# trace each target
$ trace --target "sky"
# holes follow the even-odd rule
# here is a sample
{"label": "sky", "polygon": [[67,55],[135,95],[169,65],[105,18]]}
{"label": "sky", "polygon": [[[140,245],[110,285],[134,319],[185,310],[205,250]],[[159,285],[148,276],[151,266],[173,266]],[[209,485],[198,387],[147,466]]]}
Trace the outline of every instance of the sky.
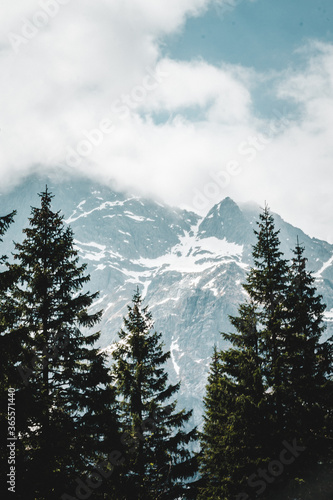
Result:
{"label": "sky", "polygon": [[262,206],[267,202],[271,209],[312,236],[333,242],[333,198],[332,194],[333,126],[333,1],[328,0],[16,0],[0,3],[0,189],[8,189],[32,172],[80,173],[117,189],[132,192],[203,214],[228,195],[237,202],[254,201]]}

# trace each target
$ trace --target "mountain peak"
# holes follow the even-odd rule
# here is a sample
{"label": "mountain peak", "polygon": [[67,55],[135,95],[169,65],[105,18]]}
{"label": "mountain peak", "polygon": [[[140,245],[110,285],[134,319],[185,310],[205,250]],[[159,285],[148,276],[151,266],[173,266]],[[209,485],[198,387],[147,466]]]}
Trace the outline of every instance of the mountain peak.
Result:
{"label": "mountain peak", "polygon": [[233,199],[228,196],[229,197],[226,197],[219,203],[220,205],[225,204],[232,204],[237,206],[237,205],[234,201]]}
{"label": "mountain peak", "polygon": [[220,239],[225,239],[231,242],[240,243],[244,243],[244,235],[251,233],[251,229],[247,220],[237,204],[230,197],[226,197],[212,208],[207,215],[202,221],[199,227],[199,237],[204,238],[214,236]]}
{"label": "mountain peak", "polygon": [[225,210],[226,208],[230,209],[232,208],[237,210],[238,209],[239,211],[239,208],[235,201],[229,197],[227,197],[225,198],[215,205],[213,206],[207,215],[207,217],[213,213],[216,212],[220,212],[221,210]]}

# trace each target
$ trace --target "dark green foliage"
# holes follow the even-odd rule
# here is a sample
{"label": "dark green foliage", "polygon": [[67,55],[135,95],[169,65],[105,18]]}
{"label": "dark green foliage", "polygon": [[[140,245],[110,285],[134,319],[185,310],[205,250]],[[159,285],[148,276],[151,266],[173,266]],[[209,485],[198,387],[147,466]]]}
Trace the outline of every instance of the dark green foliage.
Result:
{"label": "dark green foliage", "polygon": [[3,242],[3,238],[2,238],[9,227],[12,223],[16,214],[16,211],[11,212],[11,213],[4,216],[0,216],[0,242]]}
{"label": "dark green foliage", "polygon": [[302,482],[298,481],[286,490],[290,496],[285,498],[292,498],[295,493],[306,499],[322,497],[328,500],[333,494],[333,419],[333,396],[332,363],[333,357],[332,340],[321,341],[321,337],[324,330],[323,322],[323,314],[326,306],[321,303],[322,297],[316,294],[315,281],[311,273],[306,270],[306,259],[304,255],[304,248],[297,242],[289,272],[289,285],[285,304],[288,318],[286,335],[282,352],[283,360],[283,387],[284,421],[283,432],[291,437],[295,437],[306,446],[306,451],[295,464],[295,473]]}
{"label": "dark green foliage", "polygon": [[209,375],[206,395],[204,400],[206,411],[204,418],[204,431],[201,437],[201,456],[199,462],[201,466],[200,468],[204,483],[203,495],[199,494],[199,498],[210,500],[221,498],[221,494],[227,490],[223,480],[228,477],[227,466],[225,459],[226,455],[226,448],[224,438],[226,435],[225,421],[220,416],[227,410],[223,403],[223,395],[225,387],[223,387],[223,371],[217,350],[215,347]]}
{"label": "dark green foliage", "polygon": [[[1,389],[6,391],[8,388],[7,383],[4,378],[9,376],[5,364],[8,366],[12,359],[11,349],[8,336],[5,334],[13,323],[13,318],[11,314],[11,309],[8,305],[9,294],[10,288],[13,284],[15,280],[14,274],[9,270],[7,265],[8,263],[7,256],[2,255],[0,258],[1,273],[0,271],[0,303],[1,307],[0,312],[0,343],[1,353],[3,353],[3,364],[0,377]],[[12,212],[12,213],[0,218],[0,244],[3,240],[3,237],[9,226],[13,221],[14,216],[16,212]]]}
{"label": "dark green foliage", "polygon": [[240,305],[240,316],[230,318],[238,333],[223,335],[225,340],[229,340],[233,347],[220,352],[215,349],[205,399],[205,411],[204,428],[201,437],[202,450],[201,455],[201,470],[204,480],[204,485],[198,497],[203,500],[226,499],[233,498],[247,488],[246,480],[249,476],[261,463],[267,459],[267,437],[269,424],[266,413],[267,409],[262,372],[263,361],[259,353],[259,336],[257,330],[257,321],[254,305]]}
{"label": "dark green foliage", "polygon": [[286,320],[285,298],[288,284],[288,265],[286,260],[282,258],[282,254],[279,248],[279,231],[275,230],[273,217],[266,206],[259,219],[258,229],[255,233],[257,237],[257,243],[253,248],[253,256],[254,266],[249,273],[244,288],[248,293],[250,298],[258,309],[257,317],[260,328],[260,350],[265,362],[262,368],[265,386],[270,390],[269,402],[272,407],[270,412],[277,417],[272,419],[272,425],[278,424],[273,433],[278,443],[282,442],[278,433],[282,424],[283,414],[281,399],[282,382],[281,375],[281,367],[282,361],[281,350],[284,343]]}
{"label": "dark green foliage", "polygon": [[[7,436],[8,422],[7,424],[8,404],[8,389],[13,387],[15,380],[16,372],[13,366],[19,345],[16,338],[12,338],[9,333],[12,328],[14,323],[14,319],[12,303],[10,299],[10,290],[15,280],[15,276],[8,268],[8,263],[7,256],[2,255],[0,246],[0,264],[1,268],[0,277],[0,345],[1,359],[0,382],[0,462],[1,489],[6,490],[6,475],[9,469],[8,460]],[[5,234],[8,228],[13,221],[16,212],[13,212],[0,218],[0,243],[2,243]]]}
{"label": "dark green foliage", "polygon": [[[303,255],[304,250],[298,243],[294,252],[295,256],[290,266],[280,253],[278,233],[275,229],[273,219],[266,206],[258,222],[257,243],[253,249],[254,267],[250,270],[244,288],[249,296],[249,301],[239,307],[239,315],[229,319],[237,332],[223,335],[224,339],[229,340],[232,347],[224,352],[215,352],[207,387],[205,425],[201,439],[202,445],[201,468],[205,481],[200,498],[205,499],[234,499],[260,498],[264,500],[301,499],[319,498],[327,500],[333,495],[332,468],[332,418],[333,414],[332,383],[332,341],[321,342],[323,327],[322,320],[325,307],[317,295],[313,277],[306,269],[306,260]],[[302,451],[276,473],[277,463],[286,444],[296,443]],[[272,471],[265,477],[267,469]]]}
{"label": "dark green foliage", "polygon": [[178,392],[179,384],[173,385],[167,383],[168,376],[163,366],[170,356],[170,352],[164,353],[160,334],[152,330],[153,326],[151,314],[146,307],[142,307],[142,300],[138,290],[134,295],[132,305],[128,306],[128,314],[124,321],[125,328],[119,332],[120,339],[113,354],[115,360],[114,371],[117,382],[117,391],[121,407],[121,417],[122,429],[125,433],[123,438],[125,459],[122,472],[123,476],[121,499],[134,500],[192,498],[190,491],[183,481],[191,478],[196,472],[196,462],[188,447],[196,439],[196,429],[186,432],[182,426],[189,421],[192,412],[176,411],[176,401],[171,399]]}
{"label": "dark green foliage", "polygon": [[21,340],[21,348],[15,363],[18,380],[16,398],[17,430],[21,433],[18,445],[17,482],[18,494],[17,498],[47,500],[58,498],[67,491],[74,493],[78,476],[85,476],[93,467],[117,442],[117,430],[112,381],[105,364],[105,357],[94,346],[99,337],[99,332],[85,335],[81,329],[93,327],[100,320],[101,312],[91,314],[87,311],[98,294],[82,293],[82,288],[90,279],[85,273],[86,265],[79,265],[77,252],[74,248],[72,230],[64,226],[63,217],[51,210],[52,197],[47,189],[41,195],[41,208],[33,208],[29,228],[24,230],[26,237],[22,244],[16,244],[15,263],[10,269],[20,277],[12,290],[15,314],[15,324],[10,336],[18,336]]}

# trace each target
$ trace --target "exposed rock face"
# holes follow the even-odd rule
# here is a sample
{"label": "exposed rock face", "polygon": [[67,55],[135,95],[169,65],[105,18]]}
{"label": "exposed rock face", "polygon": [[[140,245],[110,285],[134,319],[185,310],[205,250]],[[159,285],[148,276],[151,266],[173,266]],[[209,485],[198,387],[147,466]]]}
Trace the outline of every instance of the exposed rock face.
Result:
{"label": "exposed rock face", "polygon": [[[93,307],[105,310],[101,326],[101,347],[109,351],[122,324],[122,318],[138,284],[153,314],[156,329],[163,333],[165,348],[172,351],[168,369],[171,380],[175,382],[181,379],[182,384],[179,405],[194,409],[194,423],[201,424],[202,404],[208,368],[214,344],[223,347],[220,331],[231,331],[228,315],[237,313],[237,305],[247,298],[242,287],[251,263],[252,244],[256,241],[253,230],[261,208],[248,205],[239,206],[229,198],[222,200],[203,218],[194,213],[162,205],[153,201],[125,195],[82,179],[75,179],[56,183],[49,179],[46,183],[55,196],[53,208],[61,210],[74,232],[76,244],[83,261],[88,263],[88,270],[91,276],[89,291],[100,290],[100,296]],[[333,245],[310,237],[275,215],[276,227],[280,229],[281,248],[287,258],[291,258],[291,250],[295,245],[297,236],[306,249],[309,268],[315,272],[318,290],[327,305],[328,334],[333,332]],[[27,226],[31,206],[39,206],[38,192],[44,189],[46,181],[32,176],[12,192],[0,195],[0,213],[5,214],[15,208],[18,212],[16,222],[5,236],[3,254],[13,251],[11,240],[22,241],[22,228]]]}

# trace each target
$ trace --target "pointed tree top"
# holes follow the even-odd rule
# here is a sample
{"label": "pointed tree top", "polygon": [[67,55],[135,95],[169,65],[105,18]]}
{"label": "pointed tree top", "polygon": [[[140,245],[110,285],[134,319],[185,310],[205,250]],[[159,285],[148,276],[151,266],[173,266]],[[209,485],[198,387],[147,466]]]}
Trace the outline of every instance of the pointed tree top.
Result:
{"label": "pointed tree top", "polygon": [[300,242],[299,237],[297,234],[296,240],[295,251],[301,253],[301,254],[303,253],[305,249],[304,245]]}
{"label": "pointed tree top", "polygon": [[137,286],[133,296],[133,303],[138,304],[142,302],[142,298],[138,284]]}
{"label": "pointed tree top", "polygon": [[54,196],[48,189],[48,187],[46,183],[45,190],[37,195],[41,198],[42,202],[42,207],[43,205],[43,204],[50,205],[52,198],[54,198]]}

